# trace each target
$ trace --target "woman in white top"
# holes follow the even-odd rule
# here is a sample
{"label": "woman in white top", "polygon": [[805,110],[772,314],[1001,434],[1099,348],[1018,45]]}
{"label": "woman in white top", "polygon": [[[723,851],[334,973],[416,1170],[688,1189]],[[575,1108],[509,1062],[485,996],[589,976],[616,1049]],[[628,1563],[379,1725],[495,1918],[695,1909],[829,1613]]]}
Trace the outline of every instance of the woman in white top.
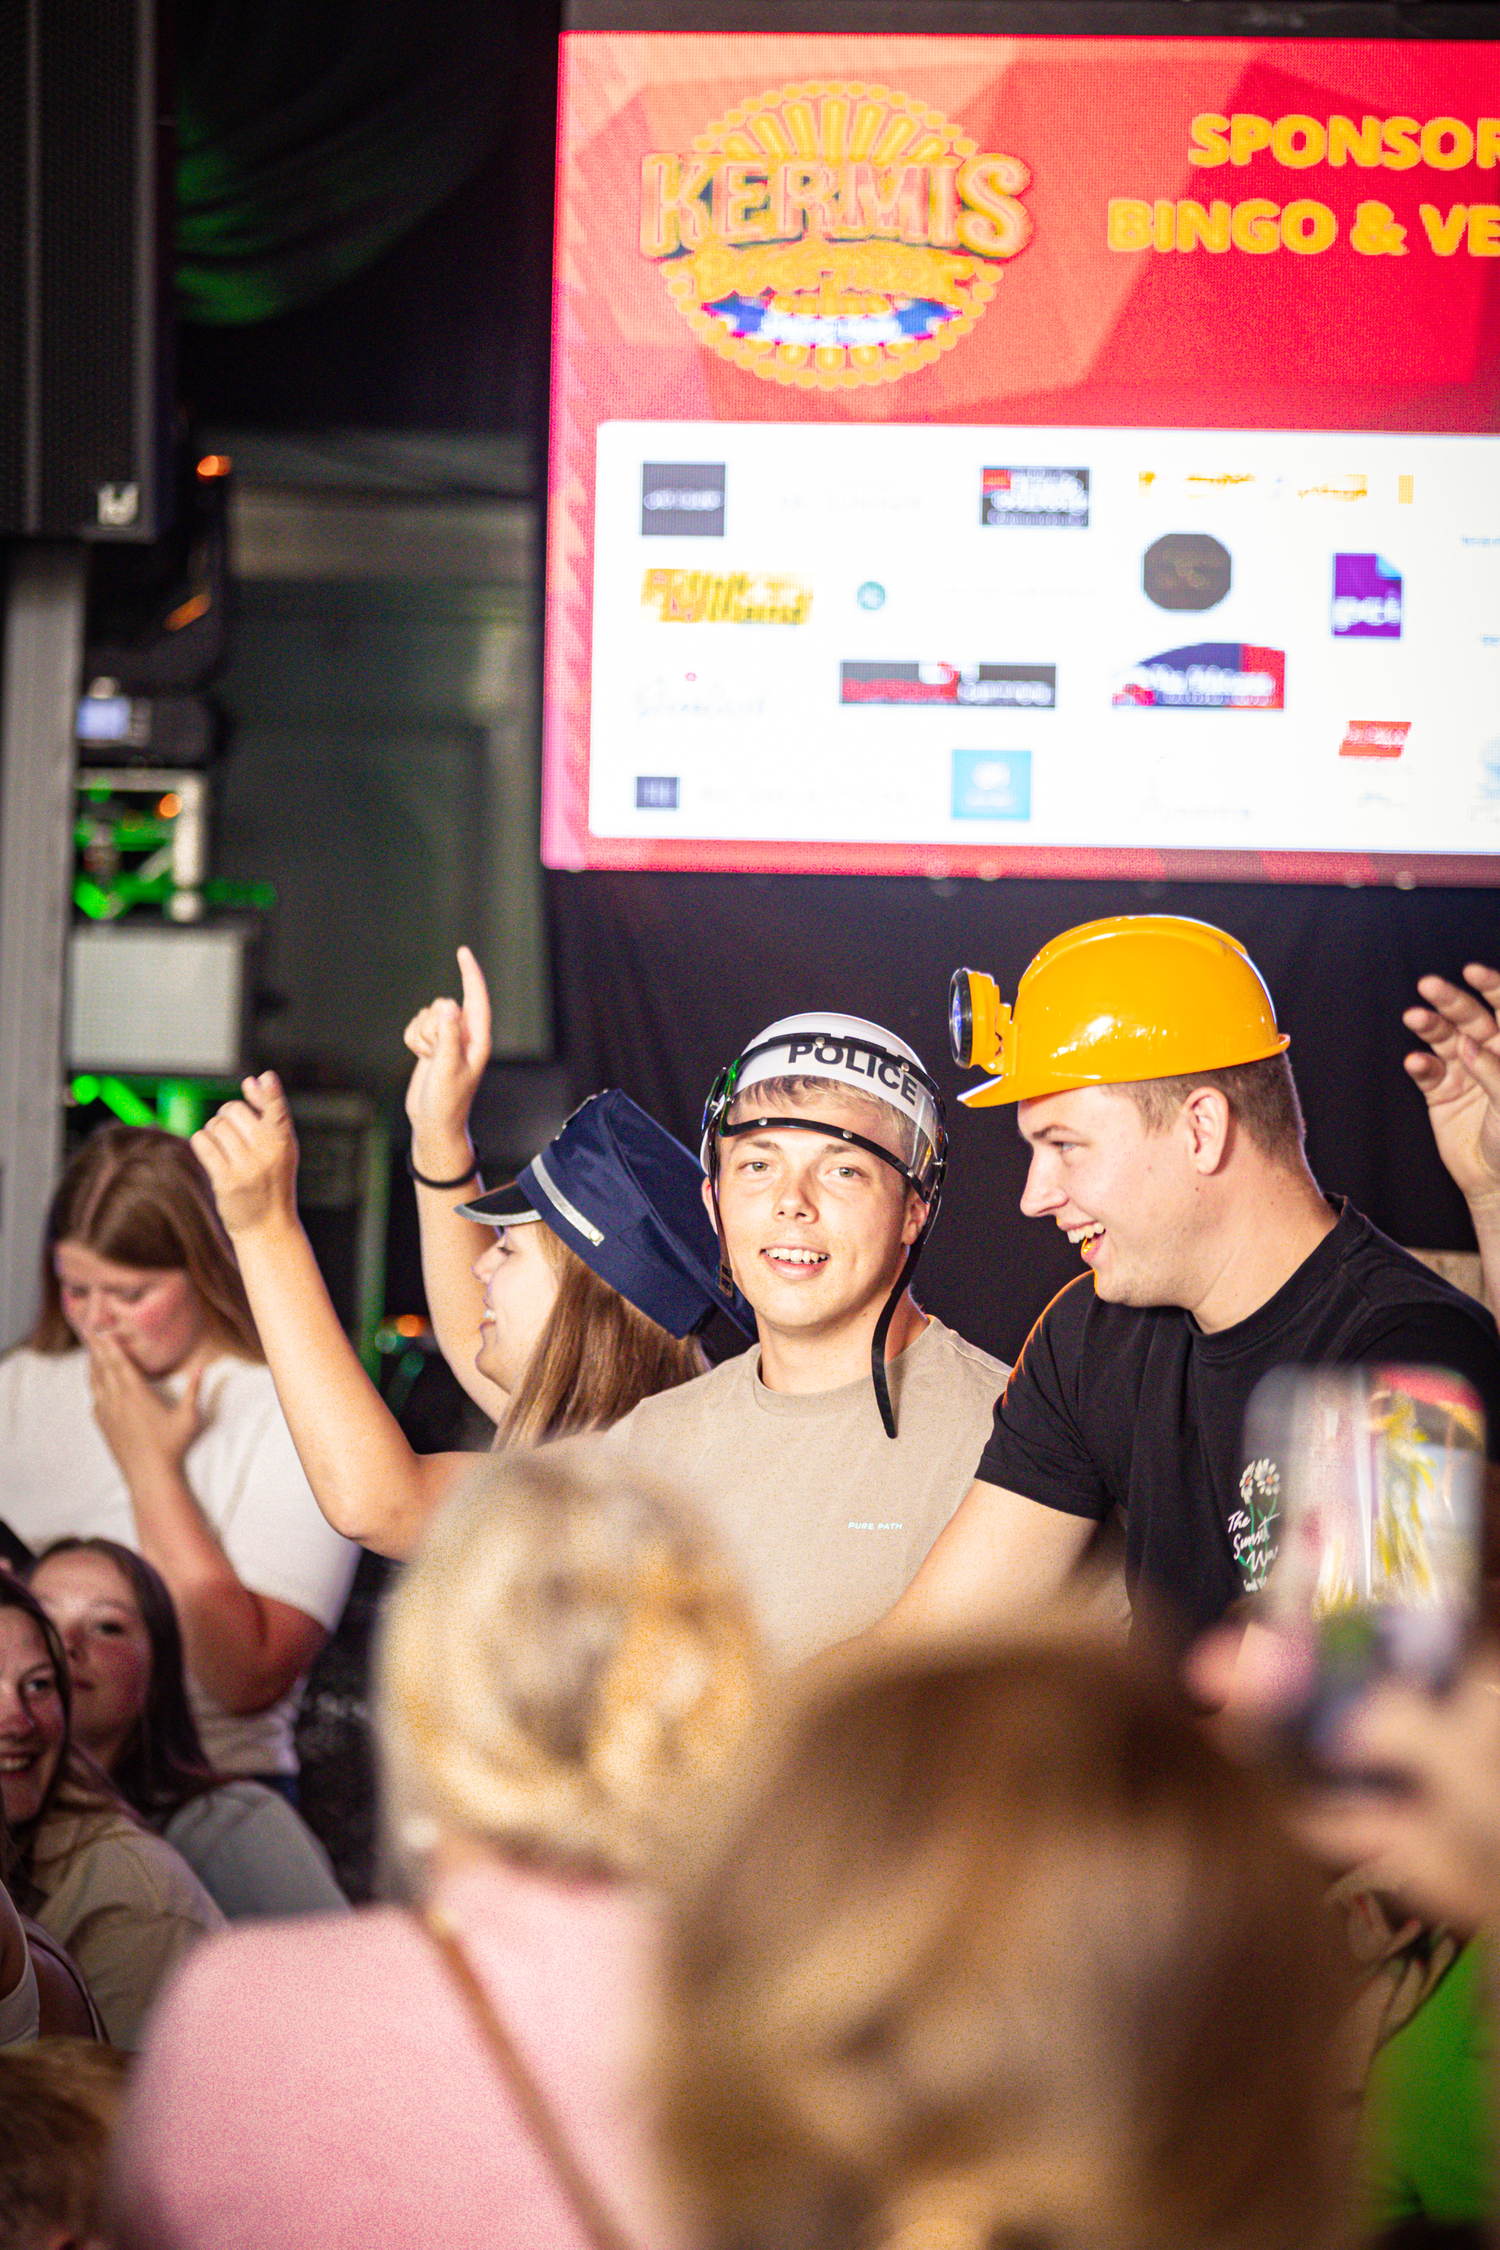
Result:
{"label": "woman in white top", "polygon": [[223,1777],[210,1767],[187,1699],[178,1626],[170,1594],[151,1564],[116,1542],[63,1540],[48,1549],[29,1574],[29,1585],[60,1633],[72,1682],[74,1739],[98,1762],[134,1811],[177,1849],[229,1920],[347,1911],[347,1904],[324,1850],[282,1795],[251,1779]]}
{"label": "woman in white top", "polygon": [[223,1916],[177,1852],[139,1823],[91,1760],[70,1739],[70,1678],[57,1632],[32,1594],[9,1573],[0,1571],[0,1799],[15,1855],[6,1877],[18,1904],[66,1949],[84,1975],[111,2043],[132,2047],[160,1987],[198,1937],[225,1928]]}
{"label": "woman in white top", "polygon": [[143,1554],[162,1575],[177,1605],[196,1716],[214,1767],[286,1783],[297,1771],[291,1733],[304,1674],[342,1608],[356,1556],[327,1524],[312,1497],[281,1412],[234,1257],[201,1167],[184,1141],[162,1132],[110,1125],[91,1137],[65,1171],[49,1213],[43,1254],[41,1315],[29,1339],[0,1363],[0,1513],[35,1550],[64,1535],[111,1538]]}

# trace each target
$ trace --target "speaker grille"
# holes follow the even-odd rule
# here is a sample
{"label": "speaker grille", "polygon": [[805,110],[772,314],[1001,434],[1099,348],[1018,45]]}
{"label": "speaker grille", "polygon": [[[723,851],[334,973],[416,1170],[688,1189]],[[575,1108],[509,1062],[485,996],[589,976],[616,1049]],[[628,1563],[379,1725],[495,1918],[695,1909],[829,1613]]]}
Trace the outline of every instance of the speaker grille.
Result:
{"label": "speaker grille", "polygon": [[159,143],[155,0],[0,0],[0,131],[6,192],[0,219],[0,349],[6,398],[20,407],[6,418],[0,476],[0,531],[131,539],[153,538],[160,527],[165,278],[158,241],[162,149]]}

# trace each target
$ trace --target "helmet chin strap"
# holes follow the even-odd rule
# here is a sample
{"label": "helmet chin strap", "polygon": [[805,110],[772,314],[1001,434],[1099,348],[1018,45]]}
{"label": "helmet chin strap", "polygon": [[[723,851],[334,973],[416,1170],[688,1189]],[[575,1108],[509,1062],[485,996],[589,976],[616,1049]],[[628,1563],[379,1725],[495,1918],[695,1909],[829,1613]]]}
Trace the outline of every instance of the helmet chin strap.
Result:
{"label": "helmet chin strap", "polygon": [[877,1322],[872,1341],[871,1372],[878,1406],[887,1438],[894,1441],[897,1436],[893,1404],[891,1400],[885,1347],[894,1314],[910,1283],[932,1222],[930,1215],[910,1248]]}
{"label": "helmet chin strap", "polygon": [[710,1141],[709,1183],[720,1250],[720,1286],[727,1291],[734,1287],[719,1201],[719,1140],[771,1129],[805,1130],[848,1142],[883,1160],[928,1206],[923,1226],[910,1246],[876,1324],[871,1346],[871,1373],[878,1407],[887,1439],[896,1440],[897,1432],[889,1385],[885,1347],[895,1312],[909,1284],[935,1218],[942,1185],[942,1164],[926,1191],[908,1166],[882,1145],[852,1130],[804,1117],[767,1116],[744,1120],[733,1126],[720,1128]]}

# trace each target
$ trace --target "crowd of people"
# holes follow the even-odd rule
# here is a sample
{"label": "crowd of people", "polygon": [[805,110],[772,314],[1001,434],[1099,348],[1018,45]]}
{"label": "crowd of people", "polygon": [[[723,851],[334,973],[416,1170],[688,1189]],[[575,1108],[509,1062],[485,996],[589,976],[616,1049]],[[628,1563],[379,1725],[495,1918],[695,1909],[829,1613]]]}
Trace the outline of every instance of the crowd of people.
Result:
{"label": "crowd of people", "polygon": [[[298,1216],[291,1111],[266,1072],[192,1138],[110,1126],[71,1160],[48,1213],[38,1325],[0,1369],[0,2138],[0,2249],[520,2244],[634,2250],[1311,2250],[1414,2227],[1478,2242],[1495,2210],[1486,1935],[1500,1919],[1500,1654],[1481,1634],[1441,1694],[1392,1678],[1347,1701],[1313,1765],[1291,1755],[1307,1681],[1268,1623],[1290,1463],[1244,1456],[1246,1406],[1278,1366],[1440,1366],[1478,1399],[1500,1460],[1500,1346],[1490,1314],[1317,1185],[1273,999],[1237,941],[1200,923],[1143,915],[1084,925],[1042,948],[998,1022],[976,1104],[1013,1103],[1031,1158],[1022,1209],[1076,1241],[1085,1270],[1048,1305],[1012,1370],[922,1310],[912,1277],[945,1195],[954,1203],[942,1094],[909,1043],[842,1012],[781,1018],[747,1043],[710,1089],[696,1154],[616,1089],[595,1094],[510,1183],[485,1188],[468,1129],[490,1042],[480,964],[409,1024],[411,1165],[436,1342],[496,1433],[491,1453],[416,1454],[346,1339]],[[351,1909],[298,1807],[292,1725],[307,1668],[338,1619],[360,1545],[399,1561],[375,1659],[383,1903]],[[1407,1067],[1473,1218],[1490,1304],[1500,1303],[1500,971],[1422,979]],[[714,1319],[748,1343],[710,1367],[698,1339]]]}

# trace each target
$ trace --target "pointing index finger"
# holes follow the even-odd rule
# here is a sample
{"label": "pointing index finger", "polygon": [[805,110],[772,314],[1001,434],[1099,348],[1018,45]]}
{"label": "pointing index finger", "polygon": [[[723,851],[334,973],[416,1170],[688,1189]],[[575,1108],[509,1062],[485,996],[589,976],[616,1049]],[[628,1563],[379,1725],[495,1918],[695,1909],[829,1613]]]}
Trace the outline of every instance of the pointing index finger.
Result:
{"label": "pointing index finger", "polygon": [[465,945],[456,950],[462,980],[463,1010],[468,1046],[488,1050],[492,1029],[491,1008],[486,979],[478,961],[471,949]]}

